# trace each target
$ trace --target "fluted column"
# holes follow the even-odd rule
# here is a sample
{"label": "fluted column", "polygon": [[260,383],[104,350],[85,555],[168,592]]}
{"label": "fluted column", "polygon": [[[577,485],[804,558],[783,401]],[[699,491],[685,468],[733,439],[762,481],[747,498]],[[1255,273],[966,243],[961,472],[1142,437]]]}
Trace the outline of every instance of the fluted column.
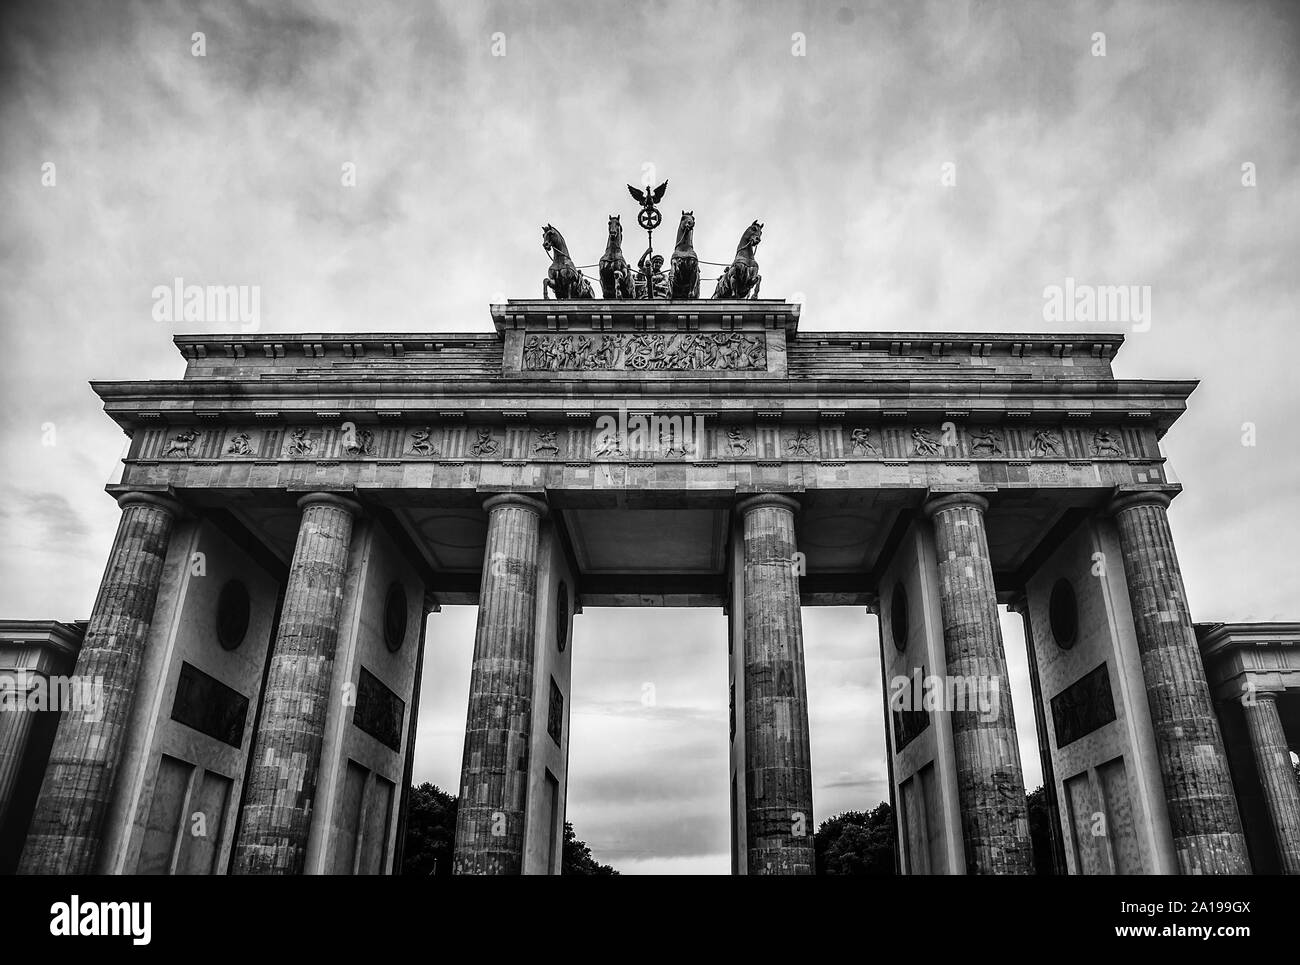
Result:
{"label": "fluted column", "polygon": [[1117,496],[1109,506],[1119,533],[1121,551],[1169,816],[1181,874],[1248,874],[1251,870],[1219,726],[1213,709],[1166,513],[1171,498],[1159,491],[1148,491]]}
{"label": "fluted column", "polygon": [[19,709],[26,701],[32,678],[49,676],[22,666],[0,668],[0,674],[13,681],[11,695],[8,699],[15,702],[12,713],[0,697],[0,827],[2,827],[12,797],[17,786],[27,749],[35,713]]}
{"label": "fluted column", "polygon": [[542,502],[521,494],[506,493],[489,498],[483,503],[489,518],[477,622],[455,839],[454,874],[522,874],[531,730],[540,520],[547,510]]}
{"label": "fluted column", "polygon": [[320,767],[320,759],[338,641],[354,519],[361,507],[352,500],[331,493],[312,493],[297,501],[302,514],[265,686],[260,722],[253,742],[252,761],[235,858],[236,874],[299,874],[303,872]]}
{"label": "fluted column", "polygon": [[813,839],[814,831],[808,709],[798,577],[794,566],[796,547],[794,515],[800,505],[790,497],[770,493],[745,500],[737,507],[743,521],[744,702],[747,858],[749,874],[815,874]]}
{"label": "fluted column", "polygon": [[89,621],[76,671],[78,679],[96,688],[102,697],[98,714],[63,710],[19,868],[21,874],[94,874],[135,696],[145,645],[150,629],[169,544],[180,506],[174,500],[150,493],[128,492],[118,498],[122,513],[111,554]]}
{"label": "fluted column", "polygon": [[973,493],[957,493],[928,499],[923,509],[933,524],[938,562],[947,676],[963,678],[966,708],[949,707],[953,739],[967,872],[971,874],[1032,874],[1033,866],[1024,784],[993,577],[984,524],[987,500]]}
{"label": "fluted column", "polygon": [[1284,873],[1291,875],[1300,874],[1300,790],[1291,763],[1289,749],[1276,704],[1276,694],[1265,692],[1255,694],[1253,702],[1245,704],[1244,711],[1257,770],[1269,813],[1280,860]]}

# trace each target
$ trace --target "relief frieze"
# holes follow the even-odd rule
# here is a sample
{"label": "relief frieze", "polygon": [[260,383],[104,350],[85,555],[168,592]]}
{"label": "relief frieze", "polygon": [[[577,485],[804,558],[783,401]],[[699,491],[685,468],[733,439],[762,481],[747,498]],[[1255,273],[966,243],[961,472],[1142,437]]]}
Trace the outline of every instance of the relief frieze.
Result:
{"label": "relief frieze", "polygon": [[523,346],[523,371],[578,371],[589,370],[636,371],[765,371],[767,367],[766,336],[726,332],[702,333],[617,333],[537,334],[527,336]]}
{"label": "relief frieze", "polygon": [[459,423],[369,427],[348,423],[314,426],[279,424],[210,429],[184,426],[150,431],[138,458],[165,461],[263,460],[310,461],[359,460],[458,461],[713,460],[799,462],[830,460],[889,462],[980,461],[1037,463],[1148,460],[1160,458],[1154,442],[1137,430],[1106,426],[1080,428],[888,422],[882,425],[790,423],[717,422],[690,415],[627,414],[593,416],[587,423],[559,425],[513,423],[506,426]]}

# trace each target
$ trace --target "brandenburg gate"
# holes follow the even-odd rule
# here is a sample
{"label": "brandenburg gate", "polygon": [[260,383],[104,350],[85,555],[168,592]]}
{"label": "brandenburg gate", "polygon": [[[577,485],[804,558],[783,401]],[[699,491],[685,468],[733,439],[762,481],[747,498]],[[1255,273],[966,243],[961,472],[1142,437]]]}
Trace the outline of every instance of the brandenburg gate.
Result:
{"label": "brandenburg gate", "polygon": [[814,817],[801,607],[853,604],[879,615],[883,679],[960,681],[980,699],[965,706],[902,700],[886,704],[887,757],[904,873],[1026,873],[1032,870],[1026,804],[998,607],[1009,603],[1025,619],[1034,713],[1061,852],[1073,874],[1104,867],[1130,873],[1248,873],[1246,845],[1166,515],[1180,487],[1167,479],[1159,439],[1183,411],[1194,382],[1118,380],[1111,369],[1122,335],[800,332],[800,305],[755,297],[758,275],[725,277],[712,300],[678,289],[681,272],[603,298],[567,280],[563,263],[547,279],[554,297],[492,305],[492,330],[466,334],[237,334],[176,336],[187,369],[179,381],[95,382],[107,413],[131,439],[120,483],[108,487],[122,515],[76,671],[104,682],[100,719],[63,715],[20,863],[23,873],[390,873],[399,863],[424,655],[441,641],[425,632],[427,614],[445,604],[478,605],[455,846],[458,873],[558,874],[567,789],[573,619],[587,606],[722,607],[729,620],[730,786],[734,873],[812,874]]}

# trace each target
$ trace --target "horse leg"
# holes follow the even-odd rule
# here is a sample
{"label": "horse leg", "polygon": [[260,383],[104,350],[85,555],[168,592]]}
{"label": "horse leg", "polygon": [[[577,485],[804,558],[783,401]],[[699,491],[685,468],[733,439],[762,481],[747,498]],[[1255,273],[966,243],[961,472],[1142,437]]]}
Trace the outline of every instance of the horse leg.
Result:
{"label": "horse leg", "polygon": [[751,299],[758,299],[759,290],[761,283],[761,274],[754,273],[754,284],[752,292],[750,296]]}
{"label": "horse leg", "polygon": [[547,276],[543,278],[542,285],[542,296],[544,301],[549,297],[547,293],[548,289],[553,289],[554,285]]}

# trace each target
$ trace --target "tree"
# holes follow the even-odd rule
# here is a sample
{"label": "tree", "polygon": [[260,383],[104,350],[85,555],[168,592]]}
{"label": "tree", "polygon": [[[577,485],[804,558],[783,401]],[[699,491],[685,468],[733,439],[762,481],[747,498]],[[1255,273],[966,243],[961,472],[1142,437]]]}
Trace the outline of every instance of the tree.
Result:
{"label": "tree", "polygon": [[[402,875],[451,876],[452,870],[458,799],[429,782],[411,788],[408,810],[405,846]],[[586,843],[578,839],[571,824],[565,821],[561,874],[586,875],[618,875],[617,871],[596,861]]]}
{"label": "tree", "polygon": [[411,789],[408,807],[405,848],[402,870],[403,875],[451,875],[453,850],[457,812],[457,798],[442,791],[431,783],[427,782]]}
{"label": "tree", "polygon": [[577,839],[572,825],[566,821],[564,827],[561,875],[611,876],[620,874],[610,866],[601,864],[594,859],[588,846],[584,841]]}
{"label": "tree", "polygon": [[814,837],[816,873],[820,875],[891,875],[895,873],[894,860],[895,827],[892,810],[887,802],[881,802],[872,812],[848,811],[827,820],[820,825]]}

